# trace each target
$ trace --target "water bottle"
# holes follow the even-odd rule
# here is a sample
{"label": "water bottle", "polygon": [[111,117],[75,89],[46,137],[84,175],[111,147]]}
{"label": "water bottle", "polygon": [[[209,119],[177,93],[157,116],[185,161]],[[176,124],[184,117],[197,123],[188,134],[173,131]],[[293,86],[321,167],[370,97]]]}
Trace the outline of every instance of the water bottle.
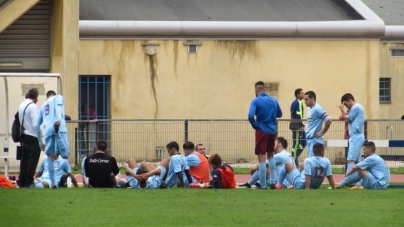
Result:
{"label": "water bottle", "polygon": [[9,148],[9,145],[8,140],[9,139],[5,138],[4,145],[4,152],[8,152]]}
{"label": "water bottle", "polygon": [[70,188],[72,187],[72,182],[70,177],[68,177],[67,180],[67,187]]}

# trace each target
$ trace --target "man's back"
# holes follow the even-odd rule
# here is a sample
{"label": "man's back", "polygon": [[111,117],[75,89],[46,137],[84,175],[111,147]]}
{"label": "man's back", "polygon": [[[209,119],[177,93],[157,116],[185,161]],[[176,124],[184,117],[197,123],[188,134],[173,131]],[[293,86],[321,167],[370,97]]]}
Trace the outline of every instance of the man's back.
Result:
{"label": "man's back", "polygon": [[350,136],[354,136],[356,134],[361,134],[363,133],[364,119],[365,121],[364,110],[361,104],[356,103],[358,104],[353,105],[348,114],[347,117],[347,118],[352,122],[348,123],[349,127],[349,134]]}
{"label": "man's back", "polygon": [[209,175],[210,169],[208,161],[204,155],[197,152],[194,152],[186,157],[187,164],[189,167],[190,172],[191,176],[195,178],[195,179],[200,182],[197,183],[205,182],[204,183],[209,181]]}
{"label": "man's back", "polygon": [[178,181],[178,179],[176,177],[176,173],[181,172],[182,175],[183,173],[184,181],[186,178],[183,172],[188,168],[185,157],[179,153],[172,156],[169,162],[169,168],[167,176],[166,183],[168,187],[173,187]]}
{"label": "man's back", "polygon": [[[19,120],[22,127],[24,127],[24,132],[22,132],[26,135],[29,135],[35,137],[37,137],[36,131],[34,127],[38,115],[37,111],[38,112],[36,104],[31,100],[30,99],[26,99],[20,104],[18,112],[19,112]],[[24,113],[24,108],[25,110],[25,115],[23,115]],[[23,119],[24,121],[23,126],[22,123]]]}
{"label": "man's back", "polygon": [[282,112],[278,103],[276,99],[266,93],[262,93],[252,100],[249,113],[249,119],[256,117],[255,122],[257,127],[262,131],[269,134],[276,134],[276,119],[282,116]]}
{"label": "man's back", "polygon": [[328,158],[324,158],[319,156],[314,156],[312,157],[306,158],[304,163],[305,165],[304,174],[306,175],[310,175],[311,179],[310,188],[315,189],[319,188],[323,182],[324,178],[327,176],[331,176],[332,174],[331,168],[331,164]]}
{"label": "man's back", "polygon": [[371,173],[379,183],[381,186],[385,186],[389,184],[390,180],[390,172],[388,168],[388,167],[384,161],[379,155],[375,154],[372,155],[367,157],[361,162],[357,164],[361,169],[367,169],[367,171]]}
{"label": "man's back", "polygon": [[56,121],[60,120],[59,132],[66,132],[66,125],[64,117],[64,108],[63,97],[59,95],[57,95],[47,99],[43,104],[40,110],[40,112],[38,118],[38,125],[43,122],[44,128],[45,138],[46,138],[54,134],[54,129],[53,125]]}
{"label": "man's back", "polygon": [[111,178],[111,173],[115,174],[115,175],[119,173],[119,169],[116,162],[115,158],[104,153],[99,152],[92,155],[86,158],[85,163],[85,174],[89,179],[89,184],[93,187],[109,187],[113,186],[113,182]]}

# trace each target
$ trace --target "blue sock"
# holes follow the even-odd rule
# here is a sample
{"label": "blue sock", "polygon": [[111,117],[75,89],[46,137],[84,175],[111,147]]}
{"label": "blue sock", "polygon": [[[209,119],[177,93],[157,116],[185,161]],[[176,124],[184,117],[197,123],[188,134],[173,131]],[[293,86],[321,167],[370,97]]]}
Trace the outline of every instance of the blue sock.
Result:
{"label": "blue sock", "polygon": [[257,182],[259,181],[259,171],[255,171],[251,178],[248,182],[248,184],[253,185]]}
{"label": "blue sock", "polygon": [[284,165],[283,165],[279,172],[279,175],[277,183],[278,185],[282,185],[283,182],[287,174],[287,171]]}
{"label": "blue sock", "polygon": [[259,179],[261,184],[261,188],[265,188],[266,186],[266,163],[264,162],[260,163],[259,164],[259,171],[258,169],[259,175]]}
{"label": "blue sock", "polygon": [[343,181],[338,184],[339,187],[343,187],[344,186],[355,183],[361,180],[361,178],[358,172],[357,171],[352,174],[346,177],[345,178]]}
{"label": "blue sock", "polygon": [[47,158],[46,161],[47,166],[49,173],[49,175],[51,182],[52,185],[49,185],[50,189],[53,185],[57,185],[55,183],[55,172],[54,163],[54,159],[50,158]]}
{"label": "blue sock", "polygon": [[273,157],[270,159],[268,159],[269,163],[270,173],[270,183],[276,183],[276,173],[275,175],[276,170],[276,166],[275,159]]}

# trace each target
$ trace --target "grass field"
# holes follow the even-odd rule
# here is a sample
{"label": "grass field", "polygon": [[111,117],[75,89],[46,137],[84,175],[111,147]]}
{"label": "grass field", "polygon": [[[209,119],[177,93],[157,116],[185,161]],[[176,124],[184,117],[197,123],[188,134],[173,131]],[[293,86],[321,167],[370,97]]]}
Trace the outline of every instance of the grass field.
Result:
{"label": "grass field", "polygon": [[404,204],[403,190],[397,189],[390,189],[382,191],[360,190],[322,190],[328,186],[324,185],[321,190],[255,190],[249,189],[227,190],[189,189],[147,190],[117,189],[88,189],[84,188],[74,189],[65,188],[56,190],[44,189],[6,189],[0,190],[0,211],[1,226],[61,226],[65,227],[72,226],[205,226],[330,226],[342,227],[347,226],[369,227],[374,226],[404,226],[402,215]]}

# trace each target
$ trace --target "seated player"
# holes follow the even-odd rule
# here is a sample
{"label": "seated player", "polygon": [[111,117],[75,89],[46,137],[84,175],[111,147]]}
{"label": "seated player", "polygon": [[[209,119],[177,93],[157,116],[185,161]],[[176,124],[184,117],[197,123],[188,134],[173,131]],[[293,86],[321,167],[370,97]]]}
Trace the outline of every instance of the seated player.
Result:
{"label": "seated player", "polygon": [[390,172],[387,165],[382,158],[375,153],[376,149],[374,142],[369,141],[364,144],[363,148],[363,152],[365,159],[357,164],[347,172],[346,177],[342,182],[336,185],[337,189],[353,183],[358,182],[352,189],[385,189],[389,186],[390,178]]}
{"label": "seated player", "polygon": [[[73,174],[72,174],[70,166],[67,160],[60,157],[57,158],[59,159],[54,160],[53,164],[54,166],[55,180],[56,184],[59,184],[62,178],[65,173],[70,177],[72,182],[75,187],[78,187],[77,181]],[[44,164],[46,160],[44,160],[41,165],[38,172],[35,176],[34,182],[35,184],[35,188],[49,188],[51,184],[51,180],[49,174],[48,166]]]}
{"label": "seated player", "polygon": [[192,178],[192,182],[189,183],[204,183],[209,182],[209,179],[210,169],[208,161],[204,155],[195,151],[195,147],[193,143],[191,142],[185,142],[183,145],[184,152],[186,161],[189,168],[189,171]]}
{"label": "seated player", "polygon": [[300,174],[292,162],[286,162],[280,171],[278,181],[276,185],[276,189],[282,189],[282,183],[285,178],[292,184],[294,189],[318,189],[321,185],[326,175],[332,189],[335,189],[334,179],[333,178],[331,168],[331,164],[328,158],[324,158],[324,145],[318,143],[313,146],[313,150],[314,156],[305,159],[304,164],[304,169]]}
{"label": "seated player", "polygon": [[170,158],[168,171],[166,180],[162,187],[166,187],[171,188],[178,184],[179,184],[179,187],[187,187],[189,186],[189,182],[192,182],[192,178],[189,172],[189,168],[187,165],[185,157],[179,153],[179,147],[178,143],[173,141],[174,142],[167,143],[166,148],[171,158]]}
{"label": "seated player", "polygon": [[[287,148],[288,144],[287,140],[286,139],[282,137],[278,137],[275,141],[274,149],[276,153],[274,156],[276,167],[276,180],[277,180],[279,176],[279,172],[285,162],[289,162],[292,161],[293,163],[293,158],[289,152],[285,150]],[[238,186],[240,187],[244,187],[251,188],[252,185],[257,185],[255,186],[260,187],[259,176],[259,172],[257,171],[259,167],[258,164],[251,169],[252,178],[246,183]],[[266,166],[267,172],[267,186],[269,187],[270,182],[269,178],[270,174],[269,169],[269,164],[267,160],[267,168]],[[282,184],[285,188],[289,186],[289,182],[285,179],[283,183]]]}
{"label": "seated player", "polygon": [[128,162],[129,167],[126,167],[126,173],[127,175],[126,182],[122,182],[122,178],[120,184],[126,183],[126,185],[134,189],[156,189],[160,188],[167,170],[169,161],[165,159],[162,160],[157,168],[151,163],[147,162],[142,162],[138,165],[135,159],[130,159]]}
{"label": "seated player", "polygon": [[204,145],[205,144],[197,144],[195,148],[196,151],[201,154],[205,156],[203,157],[206,157],[207,161],[208,160],[210,156],[206,154],[206,149]]}
{"label": "seated player", "polygon": [[214,154],[209,157],[209,162],[211,165],[213,169],[212,173],[212,177],[213,179],[208,183],[197,184],[193,183],[190,184],[190,187],[195,188],[200,188],[221,189],[219,188],[226,189],[234,189],[236,188],[235,177],[234,172],[231,166],[227,164],[222,164],[222,160],[219,154]]}
{"label": "seated player", "polygon": [[106,154],[107,148],[107,143],[104,141],[98,141],[96,145],[97,149],[94,153],[85,159],[84,166],[85,172],[85,176],[89,178],[89,187],[97,188],[101,188],[116,187],[116,180],[115,176],[119,173],[119,169],[115,158],[111,156]]}

